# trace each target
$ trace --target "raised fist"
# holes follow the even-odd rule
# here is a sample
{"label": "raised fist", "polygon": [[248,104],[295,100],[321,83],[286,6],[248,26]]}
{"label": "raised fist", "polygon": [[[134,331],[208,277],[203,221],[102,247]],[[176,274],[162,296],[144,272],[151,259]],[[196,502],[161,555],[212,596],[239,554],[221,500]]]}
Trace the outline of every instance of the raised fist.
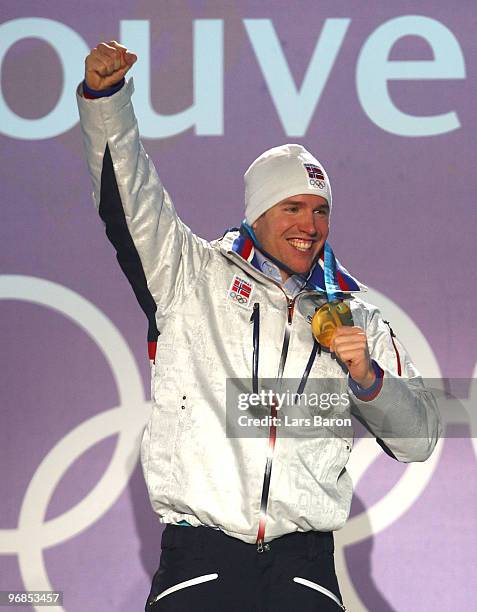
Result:
{"label": "raised fist", "polygon": [[137,56],[115,41],[110,41],[107,43],[101,43],[89,53],[85,61],[85,80],[88,87],[98,91],[112,87],[121,80],[136,61]]}

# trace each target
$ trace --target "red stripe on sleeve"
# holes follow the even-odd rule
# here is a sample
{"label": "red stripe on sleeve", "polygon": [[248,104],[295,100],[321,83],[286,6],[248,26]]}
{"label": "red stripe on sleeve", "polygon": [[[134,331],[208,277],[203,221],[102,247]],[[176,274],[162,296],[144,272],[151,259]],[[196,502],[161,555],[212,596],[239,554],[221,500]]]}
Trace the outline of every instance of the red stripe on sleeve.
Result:
{"label": "red stripe on sleeve", "polygon": [[153,342],[148,342],[148,352],[149,360],[155,363],[155,359],[157,347],[157,342],[155,341]]}

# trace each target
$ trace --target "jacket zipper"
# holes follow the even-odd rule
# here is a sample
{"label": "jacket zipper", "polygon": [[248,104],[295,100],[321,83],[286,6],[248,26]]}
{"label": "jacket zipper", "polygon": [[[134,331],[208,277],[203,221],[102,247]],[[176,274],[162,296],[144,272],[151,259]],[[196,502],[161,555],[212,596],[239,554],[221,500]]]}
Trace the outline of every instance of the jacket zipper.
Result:
{"label": "jacket zipper", "polygon": [[[270,550],[270,545],[264,543],[269,492],[274,451],[276,439],[276,426],[274,423],[277,416],[276,404],[273,402],[270,409],[271,423],[269,431],[268,452],[263,481],[260,508],[260,518],[256,541],[257,547],[257,552],[261,553]],[[285,328],[277,380],[281,380],[284,370],[287,357],[296,296],[290,299],[284,292],[287,302],[287,324]]]}
{"label": "jacket zipper", "polygon": [[286,295],[287,303],[287,324],[285,328],[281,354],[279,367],[277,377],[278,382],[282,379],[287,357],[288,353],[289,344],[291,331],[291,327],[293,318],[295,301],[296,297],[294,298],[289,298]]}
{"label": "jacket zipper", "polygon": [[251,323],[253,323],[253,355],[252,378],[252,392],[258,394],[258,374],[259,352],[259,338],[260,316],[260,306],[257,301],[253,306],[253,311],[250,320]]}
{"label": "jacket zipper", "polygon": [[309,375],[317,354],[321,356],[321,345],[315,338],[312,350],[304,372],[297,391],[297,395],[301,395],[305,388]]}
{"label": "jacket zipper", "polygon": [[287,298],[287,320],[289,326],[290,324],[291,326],[293,317],[294,309],[295,299]]}

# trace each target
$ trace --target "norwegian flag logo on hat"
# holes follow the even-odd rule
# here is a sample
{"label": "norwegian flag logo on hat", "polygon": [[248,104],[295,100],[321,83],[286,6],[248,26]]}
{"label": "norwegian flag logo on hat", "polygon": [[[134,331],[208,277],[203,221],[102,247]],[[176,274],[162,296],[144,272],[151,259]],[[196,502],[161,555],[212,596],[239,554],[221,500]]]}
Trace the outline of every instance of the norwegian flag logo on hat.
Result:
{"label": "norwegian flag logo on hat", "polygon": [[325,184],[325,177],[323,172],[321,168],[314,164],[309,163],[305,163],[304,166],[308,174],[310,186],[319,188],[324,190]]}

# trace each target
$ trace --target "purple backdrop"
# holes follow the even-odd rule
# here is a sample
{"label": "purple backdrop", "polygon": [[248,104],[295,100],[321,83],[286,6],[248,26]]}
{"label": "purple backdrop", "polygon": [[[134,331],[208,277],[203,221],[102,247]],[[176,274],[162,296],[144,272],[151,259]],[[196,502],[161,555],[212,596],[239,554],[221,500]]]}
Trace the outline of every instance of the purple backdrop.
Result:
{"label": "purple backdrop", "polygon": [[[334,190],[331,243],[342,262],[371,289],[369,301],[378,301],[426,377],[443,377],[469,410],[476,404],[468,380],[476,376],[475,275],[472,271],[477,227],[475,211],[475,11],[472,2],[329,2],[251,1],[102,2],[3,1],[0,30],[1,81],[0,122],[3,219],[1,248],[2,425],[0,435],[0,590],[51,588],[64,591],[64,609],[70,612],[111,609],[126,612],[141,610],[159,557],[161,528],[149,505],[137,458],[138,440],[148,412],[149,375],[145,345],[146,321],[119,269],[92,205],[73,92],[82,75],[84,52],[99,41],[127,36],[145,50],[150,30],[150,54],[142,54],[134,70],[137,106],[145,108],[140,126],[145,143],[184,221],[209,240],[241,221],[243,210],[242,172],[264,148],[296,140],[311,149],[327,168]],[[351,610],[403,611],[471,609],[477,593],[474,553],[477,543],[477,448],[463,411],[446,425],[446,437],[427,464],[406,467],[375,451],[372,441],[359,441],[349,468],[357,484],[351,521],[337,537],[337,563],[346,603]],[[196,63],[211,63],[195,90],[210,87],[210,109],[196,101],[196,118],[164,137],[157,114],[174,116],[194,103],[193,32],[210,27],[219,52],[223,40],[223,84],[219,56],[210,48],[196,49]],[[286,65],[294,80],[297,92],[286,83]],[[320,45],[316,63],[310,62],[318,40]]]}

